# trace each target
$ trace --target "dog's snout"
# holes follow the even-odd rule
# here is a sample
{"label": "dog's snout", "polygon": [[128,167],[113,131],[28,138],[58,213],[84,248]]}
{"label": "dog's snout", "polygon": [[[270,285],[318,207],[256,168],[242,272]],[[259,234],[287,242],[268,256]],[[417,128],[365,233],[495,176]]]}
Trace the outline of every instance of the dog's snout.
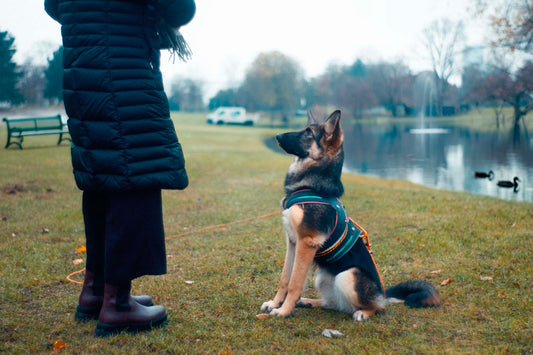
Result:
{"label": "dog's snout", "polygon": [[276,141],[279,143],[282,137],[282,134],[277,134],[275,137]]}

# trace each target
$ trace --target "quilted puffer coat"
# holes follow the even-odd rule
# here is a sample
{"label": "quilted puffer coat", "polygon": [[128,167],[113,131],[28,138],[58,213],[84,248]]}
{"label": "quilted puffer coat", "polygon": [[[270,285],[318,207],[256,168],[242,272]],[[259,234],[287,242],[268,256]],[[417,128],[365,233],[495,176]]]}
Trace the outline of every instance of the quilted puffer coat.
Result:
{"label": "quilted puffer coat", "polygon": [[161,45],[157,30],[158,24],[162,19],[172,27],[182,26],[191,20],[195,11],[194,0],[45,0],[45,8],[49,15],[60,23],[64,50],[64,103],[68,117],[68,126],[73,143],[71,153],[75,179],[78,187],[83,190],[102,191],[122,191],[146,189],[184,189],[188,184],[183,155],[170,115],[159,66]]}

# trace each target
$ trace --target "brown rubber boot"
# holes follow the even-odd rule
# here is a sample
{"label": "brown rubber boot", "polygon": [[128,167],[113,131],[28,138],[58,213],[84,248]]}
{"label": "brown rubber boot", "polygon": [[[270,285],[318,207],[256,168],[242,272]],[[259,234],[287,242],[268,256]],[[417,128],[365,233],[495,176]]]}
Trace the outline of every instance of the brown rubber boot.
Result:
{"label": "brown rubber boot", "polygon": [[167,315],[163,306],[144,306],[136,302],[130,295],[131,284],[117,285],[105,284],[104,293],[104,301],[99,316],[95,332],[95,336],[103,337],[119,333],[123,331],[134,333],[142,331],[148,331],[153,328],[165,325],[168,321]]}
{"label": "brown rubber boot", "polygon": [[[75,320],[82,321],[97,320],[103,303],[104,289],[104,285],[103,280],[99,280],[95,276],[94,272],[86,270],[83,286],[79,298],[79,303],[76,309],[75,316]],[[146,306],[152,306],[153,302],[150,296],[144,295],[132,296],[133,299],[140,304]]]}

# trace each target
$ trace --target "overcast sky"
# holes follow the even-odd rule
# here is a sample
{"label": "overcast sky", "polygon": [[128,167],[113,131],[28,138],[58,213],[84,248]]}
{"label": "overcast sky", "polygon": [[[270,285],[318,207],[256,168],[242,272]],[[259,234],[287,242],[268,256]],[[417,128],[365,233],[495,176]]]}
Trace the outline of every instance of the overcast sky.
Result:
{"label": "overcast sky", "polygon": [[[446,17],[455,20],[466,19],[468,39],[472,44],[479,44],[483,38],[483,31],[478,23],[472,20],[472,13],[469,8],[470,0],[271,0],[267,1],[247,0],[197,0],[197,13],[191,23],[183,28],[182,32],[193,51],[193,58],[189,63],[171,62],[167,54],[163,54],[162,65],[166,87],[170,85],[170,80],[179,75],[203,81],[207,95],[214,95],[218,89],[238,85],[246,70],[258,54],[262,52],[277,50],[299,62],[309,78],[322,73],[329,63],[352,64],[359,57],[366,62],[381,60],[393,60],[402,59],[415,71],[429,68],[421,45],[422,31],[435,19]],[[14,37],[17,50],[16,60],[21,63],[28,58],[37,63],[44,61],[61,43],[60,26],[44,13],[44,0],[0,0],[0,31],[8,30]]]}

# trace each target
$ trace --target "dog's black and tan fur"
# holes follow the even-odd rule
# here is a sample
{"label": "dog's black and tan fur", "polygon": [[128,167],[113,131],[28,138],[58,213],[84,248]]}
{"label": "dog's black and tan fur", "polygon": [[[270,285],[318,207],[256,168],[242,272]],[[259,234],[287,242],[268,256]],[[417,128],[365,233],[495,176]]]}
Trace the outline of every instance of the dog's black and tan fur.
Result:
{"label": "dog's black and tan fur", "polygon": [[[331,206],[314,204],[307,205],[303,208],[296,204],[283,211],[283,222],[287,240],[287,252],[278,290],[273,300],[264,303],[260,310],[271,315],[285,317],[290,316],[296,306],[319,307],[351,313],[355,321],[363,321],[388,304],[402,302],[411,307],[422,307],[439,306],[440,298],[433,285],[422,281],[407,281],[386,290],[386,298],[378,286],[363,270],[352,268],[335,275],[318,266],[315,284],[321,299],[311,299],[301,298],[306,279],[313,264],[316,252],[329,236],[335,222],[335,211]],[[288,153],[296,156],[289,168],[285,181],[285,192],[287,196],[302,189],[311,189],[324,196],[339,197],[344,193],[341,176],[344,157],[343,148],[343,134],[340,122],[341,111],[336,111],[323,123],[311,123],[302,131],[285,133],[276,136],[279,145]]]}

